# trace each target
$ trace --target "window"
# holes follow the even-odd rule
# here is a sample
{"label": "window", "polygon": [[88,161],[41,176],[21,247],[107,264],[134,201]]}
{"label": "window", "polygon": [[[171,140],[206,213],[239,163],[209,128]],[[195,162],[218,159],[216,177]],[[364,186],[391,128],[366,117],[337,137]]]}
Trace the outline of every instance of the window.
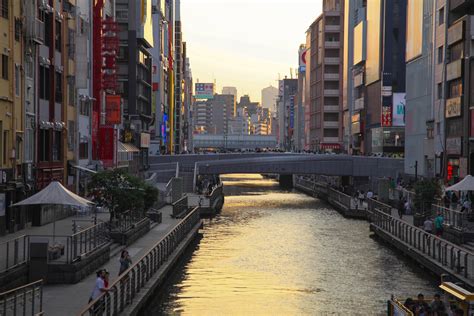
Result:
{"label": "window", "polygon": [[437,86],[437,98],[438,100],[443,98],[442,83],[438,83]]}
{"label": "window", "polygon": [[22,24],[21,19],[19,18],[15,18],[15,39],[16,41],[20,41],[21,36]]}
{"label": "window", "polygon": [[449,58],[449,62],[451,62],[455,61],[464,57],[464,52],[463,50],[464,46],[464,42],[462,41],[450,47],[449,48],[450,53]]}
{"label": "window", "polygon": [[39,77],[40,85],[39,98],[45,100],[49,100],[50,90],[50,71],[48,66],[42,65],[38,68],[40,68]]}
{"label": "window", "polygon": [[85,116],[89,116],[90,112],[89,107],[90,109],[90,103],[83,100],[81,100],[80,103],[80,114]]}
{"label": "window", "polygon": [[1,10],[1,16],[4,18],[8,19],[9,15],[9,1],[7,0],[0,0]]}
{"label": "window", "polygon": [[79,159],[88,159],[88,143],[86,142],[81,142],[79,148]]}
{"label": "window", "polygon": [[68,29],[68,56],[70,59],[74,59],[75,51],[75,31],[72,29]]}
{"label": "window", "polygon": [[8,80],[8,67],[9,59],[8,55],[6,55],[2,54],[2,79]]}
{"label": "window", "polygon": [[[34,131],[31,127],[31,125],[28,121],[27,127],[25,133],[25,161],[29,162],[33,161],[34,157]],[[32,121],[35,118],[31,118]]]}
{"label": "window", "polygon": [[443,25],[444,23],[444,7],[442,8],[440,8],[438,12],[438,19],[439,25]]}
{"label": "window", "polygon": [[62,138],[61,131],[53,131],[53,137],[52,160],[55,161],[60,161],[62,156]]}
{"label": "window", "polygon": [[62,74],[58,72],[56,72],[55,92],[55,102],[60,103],[62,103],[62,96],[63,98],[62,91]]}
{"label": "window", "polygon": [[62,48],[62,35],[61,22],[57,21],[55,21],[55,49],[60,52],[61,52]]}
{"label": "window", "polygon": [[49,161],[50,159],[50,143],[49,130],[44,129],[40,129],[39,132],[39,139],[38,150],[39,158],[38,156],[39,161]]}
{"label": "window", "polygon": [[453,80],[449,82],[449,88],[448,92],[449,94],[449,98],[451,98],[458,97],[462,95],[462,80],[460,77],[459,79]]}
{"label": "window", "polygon": [[75,122],[73,121],[68,121],[68,150],[70,151],[74,151],[75,147]]}
{"label": "window", "polygon": [[73,76],[68,76],[68,80],[67,78],[68,84],[68,104],[71,106],[75,106],[76,101],[75,98],[75,77]]}
{"label": "window", "polygon": [[20,87],[21,83],[20,72],[20,67],[19,65],[15,65],[15,92],[16,96],[20,96]]}
{"label": "window", "polygon": [[52,43],[51,43],[53,20],[53,15],[48,13],[46,13],[44,14],[45,18],[44,25],[45,28],[44,45],[50,47]]}
{"label": "window", "polygon": [[439,46],[441,47],[438,47],[438,64],[444,63],[443,62],[443,46]]}

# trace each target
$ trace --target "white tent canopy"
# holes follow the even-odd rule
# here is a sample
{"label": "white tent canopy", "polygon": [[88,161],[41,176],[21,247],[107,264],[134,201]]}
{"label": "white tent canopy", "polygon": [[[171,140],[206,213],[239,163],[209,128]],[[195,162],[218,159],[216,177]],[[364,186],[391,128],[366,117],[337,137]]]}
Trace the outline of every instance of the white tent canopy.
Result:
{"label": "white tent canopy", "polygon": [[445,191],[474,191],[474,177],[470,175],[467,175],[463,180],[451,186],[446,188]]}
{"label": "white tent canopy", "polygon": [[17,206],[40,205],[61,205],[65,206],[86,207],[92,206],[94,203],[75,194],[67,189],[59,182],[53,180],[49,185],[39,192],[34,195],[11,206]]}

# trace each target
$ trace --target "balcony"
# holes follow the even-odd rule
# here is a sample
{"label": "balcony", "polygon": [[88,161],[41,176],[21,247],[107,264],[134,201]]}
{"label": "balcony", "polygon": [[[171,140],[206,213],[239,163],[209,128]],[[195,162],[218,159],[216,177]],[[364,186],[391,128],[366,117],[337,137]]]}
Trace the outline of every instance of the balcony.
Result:
{"label": "balcony", "polygon": [[466,11],[470,6],[474,5],[474,1],[470,0],[451,0],[449,3],[449,10],[453,12],[457,12]]}
{"label": "balcony", "polygon": [[462,74],[462,61],[463,60],[459,59],[447,64],[446,69],[446,80],[449,81],[455,79],[460,78]]}
{"label": "balcony", "polygon": [[35,42],[39,44],[44,44],[45,34],[45,27],[44,22],[41,21],[37,19],[36,18],[32,26],[31,32],[31,39]]}
{"label": "balcony", "polygon": [[325,31],[328,32],[340,32],[341,29],[340,25],[325,25]]}
{"label": "balcony", "polygon": [[354,110],[363,110],[364,108],[364,103],[365,99],[362,97],[363,98],[359,98],[354,101]]}
{"label": "balcony", "polygon": [[340,48],[340,42],[338,41],[326,41],[325,44],[325,48]]}
{"label": "balcony", "polygon": [[325,129],[326,128],[339,128],[340,124],[339,125],[339,121],[324,121],[323,125]]}
{"label": "balcony", "polygon": [[340,110],[339,106],[337,105],[325,105],[324,108],[324,112],[338,113]]}
{"label": "balcony", "polygon": [[338,57],[325,57],[324,60],[324,64],[327,65],[339,65],[340,63],[340,58]]}
{"label": "balcony", "polygon": [[339,78],[339,73],[325,73],[324,76],[324,80],[337,80],[335,81],[339,80],[340,76]]}
{"label": "balcony", "polygon": [[325,89],[324,92],[324,96],[339,96],[340,93],[338,89]]}

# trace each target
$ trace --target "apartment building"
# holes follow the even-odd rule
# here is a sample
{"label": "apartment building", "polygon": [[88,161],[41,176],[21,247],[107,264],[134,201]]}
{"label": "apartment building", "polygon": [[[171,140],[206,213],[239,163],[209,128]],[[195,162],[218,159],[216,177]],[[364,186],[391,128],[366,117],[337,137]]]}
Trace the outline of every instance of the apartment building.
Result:
{"label": "apartment building", "polygon": [[324,0],[323,5],[323,12],[311,25],[308,31],[310,38],[310,56],[306,71],[309,72],[309,127],[310,139],[309,149],[322,151],[331,150],[339,151],[343,149],[343,139],[342,82],[343,67],[342,69],[343,39],[344,2],[337,0]]}

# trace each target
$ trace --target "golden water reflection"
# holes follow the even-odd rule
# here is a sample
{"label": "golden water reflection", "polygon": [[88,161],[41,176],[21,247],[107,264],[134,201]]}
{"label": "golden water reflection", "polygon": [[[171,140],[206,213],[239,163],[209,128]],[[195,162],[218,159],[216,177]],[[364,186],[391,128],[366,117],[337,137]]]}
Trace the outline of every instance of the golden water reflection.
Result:
{"label": "golden water reflection", "polygon": [[150,309],[149,314],[218,315],[368,315],[385,314],[386,300],[393,294],[414,296],[421,291],[430,296],[435,290],[436,281],[384,246],[369,238],[368,222],[345,219],[321,201],[297,192],[280,191],[277,182],[255,175],[231,175],[223,177],[226,197],[225,204],[221,215],[206,222],[203,237],[190,258],[178,272],[164,293]]}

